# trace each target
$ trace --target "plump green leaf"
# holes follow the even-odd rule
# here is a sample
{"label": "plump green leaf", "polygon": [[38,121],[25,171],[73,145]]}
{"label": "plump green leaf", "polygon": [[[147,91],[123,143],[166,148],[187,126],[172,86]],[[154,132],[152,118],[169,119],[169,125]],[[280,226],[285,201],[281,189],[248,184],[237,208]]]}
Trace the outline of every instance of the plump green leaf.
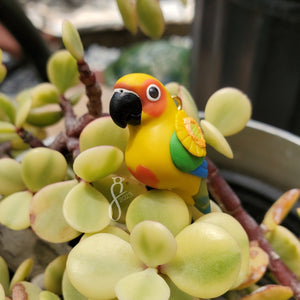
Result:
{"label": "plump green leaf", "polygon": [[67,195],[64,202],[63,207],[63,213],[65,218],[70,225],[75,229],[81,232],[96,232],[101,230],[107,226],[110,222],[109,213],[109,203],[105,197],[98,191],[89,184],[83,181],[72,188],[72,189]]}
{"label": "plump green leaf", "polygon": [[102,117],[95,120],[89,123],[83,130],[80,136],[79,143],[80,141],[80,150],[83,151],[96,146],[105,145],[109,145],[114,146],[120,148],[124,152],[128,141],[129,133],[128,128],[123,129],[116,125],[112,120],[110,116]]}
{"label": "plump green leaf", "polygon": [[39,296],[39,300],[60,300],[61,298],[54,293],[53,293],[49,291],[45,290],[41,292],[40,292]]}
{"label": "plump green leaf", "polygon": [[205,107],[205,120],[212,124],[225,136],[233,135],[240,131],[245,127],[251,116],[252,109],[251,107],[251,103],[246,94],[235,88],[227,87],[221,89],[217,91],[209,98]]}
{"label": "plump green leaf", "polygon": [[159,265],[165,264],[171,260],[175,255],[177,248],[176,241],[174,237],[170,231],[166,227],[160,223],[155,221],[146,220],[139,223],[132,229],[130,236],[130,242],[133,249],[135,253],[147,266],[152,267],[156,267]]}
{"label": "plump green leaf", "polygon": [[133,200],[129,206],[127,211],[126,218],[126,224],[130,232],[136,224],[145,220],[151,220],[159,222],[166,226],[170,230],[174,236],[181,230],[190,223],[190,216],[188,208],[184,200],[175,193],[170,191],[164,190],[152,190],[140,195]]}
{"label": "plump green leaf", "polygon": [[[1,300],[5,300],[5,291],[1,283],[0,284],[0,298]],[[1,76],[0,78],[1,80]]]}
{"label": "plump green leaf", "polygon": [[12,194],[16,192],[21,191],[26,189],[26,187],[23,181],[21,173],[21,166],[19,162],[13,159],[9,158],[3,158],[1,159],[0,160],[0,194],[6,196]]}
{"label": "plump green leaf", "polygon": [[64,180],[66,176],[67,167],[67,163],[65,158],[60,152],[47,148],[42,147],[38,147],[30,150],[24,156],[22,160],[21,165],[22,178],[29,190],[35,192],[39,190],[46,185]]}
{"label": "plump green leaf", "polygon": [[29,212],[30,204],[32,197],[32,193],[28,191],[20,191],[22,192],[17,192],[10,195],[4,198],[0,203],[0,222],[9,228],[15,230],[20,230],[28,228],[30,225]]}
{"label": "plump green leaf", "polygon": [[9,97],[2,93],[0,93],[0,116],[3,116],[3,120],[6,121],[13,123],[15,118],[15,108],[13,104],[11,99]]}
{"label": "plump green leaf", "polygon": [[16,131],[16,129],[14,125],[9,122],[1,121],[0,122],[0,133],[3,134],[14,134]]}
{"label": "plump green leaf", "polygon": [[137,5],[138,23],[142,31],[148,36],[154,39],[157,39],[161,37],[163,33],[165,28],[165,24],[163,14],[158,0],[137,0],[136,5]]}
{"label": "plump green leaf", "polygon": [[200,125],[204,135],[205,141],[217,151],[229,158],[233,158],[233,153],[230,146],[227,141],[219,130],[213,125],[209,122],[205,120],[200,120]]}
{"label": "plump green leaf", "polygon": [[32,100],[32,108],[39,107],[49,104],[56,104],[60,102],[60,99],[59,92],[55,86],[53,84],[49,83],[42,83],[32,88],[31,92]]}
{"label": "plump green leaf", "polygon": [[157,270],[152,268],[148,268],[145,270],[140,272],[136,272],[129,275],[120,280],[117,284],[115,289],[118,299],[127,300],[148,300],[152,299],[159,300],[168,300],[170,296],[170,290],[167,284],[162,277],[157,274]]}
{"label": "plump green leaf", "polygon": [[266,236],[275,251],[285,263],[298,277],[300,280],[300,242],[297,236],[284,226],[278,225],[275,229],[268,233]]}
{"label": "plump green leaf", "polygon": [[127,232],[116,225],[108,225],[102,230],[98,232],[92,233],[86,233],[82,235],[81,240],[86,238],[94,234],[101,233],[109,233],[115,235],[129,243],[130,241],[130,236]]}
{"label": "plump green leaf", "polygon": [[32,200],[30,214],[31,227],[38,236],[47,241],[55,243],[59,243],[69,241],[77,237],[80,233],[68,224],[63,215],[63,211],[62,211],[64,200],[69,191],[77,184],[77,180],[71,180],[52,184],[43,188],[35,194]]}
{"label": "plump green leaf", "polygon": [[6,69],[5,65],[4,65],[0,63],[0,84],[5,78],[7,73],[7,69]]}
{"label": "plump green leaf", "polygon": [[47,65],[47,71],[48,77],[50,81],[59,91],[62,94],[68,89],[78,83],[78,78],[79,78],[76,61],[67,50],[60,50],[51,55]]}
{"label": "plump green leaf", "polygon": [[[102,193],[107,199],[110,203],[110,212],[111,219],[120,223],[125,223],[125,219],[127,210],[129,205],[135,197],[147,191],[145,185],[141,183],[134,178],[130,177],[126,177],[113,174],[106,177],[96,181],[92,183],[94,187]],[[119,173],[119,169],[117,173]]]}
{"label": "plump green leaf", "polygon": [[77,176],[88,182],[92,182],[104,177],[110,174],[115,172],[121,165],[123,161],[124,156],[122,151],[118,148],[113,146],[98,146],[86,150],[80,153],[76,158],[73,165],[73,169]]}
{"label": "plump green leaf", "polygon": [[24,124],[28,115],[32,104],[32,99],[29,90],[25,90],[17,95],[16,100],[17,100],[17,104],[15,118],[15,126],[18,128],[22,127]]}
{"label": "plump green leaf", "polygon": [[44,284],[46,289],[56,294],[61,295],[62,293],[62,280],[66,265],[67,257],[67,255],[63,255],[59,256],[49,263],[45,270],[44,275]]}
{"label": "plump green leaf", "polygon": [[227,213],[219,212],[212,213],[206,214],[198,219],[197,222],[207,222],[219,226],[231,234],[231,235],[239,245],[241,253],[241,262],[240,271],[236,281],[232,287],[233,288],[237,287],[244,281],[245,281],[248,276],[249,272],[249,261],[250,257],[249,240],[247,234],[239,222],[234,218]]}
{"label": "plump green leaf", "polygon": [[170,280],[168,276],[163,276],[164,279],[167,283],[170,289],[170,296],[169,300],[199,300],[199,298],[194,297],[186,293],[181,290]]}
{"label": "plump green leaf", "polygon": [[42,109],[39,108],[35,109],[31,109],[27,117],[26,122],[34,126],[40,127],[44,127],[52,125],[58,122],[63,116],[63,114],[61,110],[58,106],[53,106],[49,107],[46,107]]}
{"label": "plump green leaf", "polygon": [[162,268],[163,273],[167,274],[177,287],[186,293],[198,298],[212,298],[220,296],[230,289],[234,285],[239,273],[241,261],[241,254],[240,247],[230,233],[218,226],[213,224],[202,222],[197,222],[186,227],[176,236],[177,246],[177,251],[175,257]]}
{"label": "plump green leaf", "polygon": [[130,274],[143,270],[142,264],[135,255],[129,243],[114,235],[107,233],[98,233],[83,240],[72,249],[67,260],[67,270],[70,281],[75,288],[82,294],[88,298],[95,299],[111,299],[116,297],[115,291],[115,287],[119,280]]}
{"label": "plump green leaf", "polygon": [[83,46],[78,32],[74,25],[69,21],[68,20],[64,20],[62,28],[62,39],[65,47],[77,61],[81,61],[83,60],[84,52]]}
{"label": "plump green leaf", "polygon": [[137,32],[137,23],[138,23],[136,7],[136,1],[134,0],[117,0],[117,4],[121,15],[125,26],[132,34],[136,34]]}
{"label": "plump green leaf", "polygon": [[8,266],[5,260],[0,256],[0,284],[1,284],[6,295],[9,295],[9,288],[10,276]]}
{"label": "plump green leaf", "polygon": [[[15,285],[15,284],[19,283],[27,279],[31,272],[33,267],[33,260],[32,258],[28,258],[21,263],[15,272],[11,280],[10,285],[10,290],[11,292]],[[16,299],[18,299],[17,297]],[[22,299],[21,297],[20,299]]]}
{"label": "plump green leaf", "polygon": [[178,83],[174,82],[170,82],[165,85],[166,89],[167,89],[171,96],[177,96],[181,99],[182,103],[182,108],[187,114],[187,115],[191,117],[199,123],[199,111],[195,102],[192,96],[188,90],[182,85]]}
{"label": "plump green leaf", "polygon": [[84,296],[78,291],[75,288],[70,281],[68,277],[68,276],[66,269],[63,275],[62,286],[62,291],[64,300],[88,300],[88,298]]}

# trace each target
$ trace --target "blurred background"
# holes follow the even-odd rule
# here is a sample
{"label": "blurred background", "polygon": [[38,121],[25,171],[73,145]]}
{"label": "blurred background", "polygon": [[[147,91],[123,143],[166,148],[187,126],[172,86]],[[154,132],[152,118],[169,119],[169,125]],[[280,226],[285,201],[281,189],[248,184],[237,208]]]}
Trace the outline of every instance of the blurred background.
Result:
{"label": "blurred background", "polygon": [[123,74],[131,72],[147,72],[157,77],[164,83],[176,81],[184,85],[190,90],[196,101],[200,110],[204,109],[206,101],[213,92],[224,86],[238,87],[250,97],[253,107],[253,119],[264,122],[300,135],[300,0],[160,0],[161,6],[166,24],[163,36],[153,41],[141,32],[133,35],[125,29],[115,0],[0,0],[0,46],[4,51],[4,62],[8,69],[8,76],[0,86],[0,92],[14,94],[22,89],[47,80],[45,69],[47,59],[54,50],[62,48],[61,35],[61,27],[63,19],[68,19],[78,28],[85,47],[85,57],[101,82],[109,87]]}

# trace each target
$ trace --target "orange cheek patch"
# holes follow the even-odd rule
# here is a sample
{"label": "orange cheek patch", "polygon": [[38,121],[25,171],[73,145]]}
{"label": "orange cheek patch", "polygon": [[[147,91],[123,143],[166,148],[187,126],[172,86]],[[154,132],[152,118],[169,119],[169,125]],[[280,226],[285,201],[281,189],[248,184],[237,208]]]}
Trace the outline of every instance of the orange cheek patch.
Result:
{"label": "orange cheek patch", "polygon": [[131,169],[129,167],[129,171],[133,174],[133,176],[141,182],[148,186],[153,188],[157,188],[159,183],[159,181],[156,176],[151,170],[147,168],[142,165],[138,165],[135,172]]}
{"label": "orange cheek patch", "polygon": [[[160,116],[164,111],[166,109],[167,103],[167,97],[166,92],[163,86],[157,81],[153,79],[147,79],[143,84],[143,91],[142,98],[143,112],[151,116],[156,117]],[[158,86],[160,90],[161,93],[160,98],[158,101],[150,101],[147,97],[146,92],[147,88],[150,84],[154,84]]]}

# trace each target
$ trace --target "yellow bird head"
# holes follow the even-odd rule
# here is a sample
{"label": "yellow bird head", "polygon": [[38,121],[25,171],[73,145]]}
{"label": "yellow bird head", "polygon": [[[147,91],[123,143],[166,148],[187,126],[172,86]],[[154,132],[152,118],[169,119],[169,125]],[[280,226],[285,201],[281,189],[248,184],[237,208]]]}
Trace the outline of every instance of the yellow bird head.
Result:
{"label": "yellow bird head", "polygon": [[144,118],[158,118],[166,111],[170,103],[175,107],[177,106],[162,83],[155,78],[149,75],[141,73],[131,73],[120,78],[114,86],[114,93],[110,102],[110,114],[114,122],[120,127],[124,128],[128,125],[140,125]]}

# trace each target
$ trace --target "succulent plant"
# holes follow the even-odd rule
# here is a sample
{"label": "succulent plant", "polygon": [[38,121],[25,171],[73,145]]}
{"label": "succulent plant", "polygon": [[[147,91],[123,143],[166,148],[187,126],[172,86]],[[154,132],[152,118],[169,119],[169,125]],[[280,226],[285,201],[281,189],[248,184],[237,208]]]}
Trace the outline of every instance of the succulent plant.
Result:
{"label": "succulent plant", "polygon": [[[123,162],[124,151],[128,138],[128,130],[116,127],[108,115],[102,112],[101,88],[85,60],[83,49],[78,32],[69,21],[63,23],[63,40],[66,48],[51,55],[47,68],[50,83],[44,83],[18,94],[14,100],[0,93],[0,193],[2,198],[0,204],[0,223],[13,230],[21,230],[29,228],[42,240],[52,243],[70,243],[71,250],[49,262],[43,273],[43,283],[39,285],[29,279],[33,261],[30,257],[22,263],[10,279],[7,263],[0,256],[0,299],[48,299],[82,300],[86,299],[101,300],[117,299],[124,300],[204,299],[225,296],[229,299],[276,299],[288,299],[294,295],[295,299],[300,299],[300,243],[297,237],[280,224],[299,197],[300,189],[289,190],[271,207],[260,226],[245,211],[237,197],[217,171],[216,166],[208,159],[208,188],[212,196],[212,212],[204,215],[185,202],[180,195],[168,190],[149,190],[129,173]],[[198,120],[207,143],[230,159],[234,155],[225,137],[243,129],[251,115],[250,100],[240,91],[230,87],[215,92],[207,102],[204,119]],[[161,32],[161,25],[153,26],[151,14],[157,14],[159,9],[157,1],[143,1],[136,2],[139,25],[145,31],[155,28],[150,34],[157,38]],[[67,93],[78,81],[78,76],[84,85],[88,99],[87,112],[78,118],[72,110],[77,101]],[[169,92],[182,99],[183,108],[198,119],[198,112],[192,97],[184,87],[176,83],[167,85]],[[45,141],[45,127],[55,123],[64,117],[65,127],[49,145]],[[134,1],[118,1],[121,12],[127,21],[132,17],[130,8]],[[133,33],[137,23],[135,18],[127,25]],[[151,7],[150,16],[144,17],[144,5]],[[0,63],[0,81],[5,75],[5,69]],[[268,278],[269,284],[260,283],[261,278]]]}

